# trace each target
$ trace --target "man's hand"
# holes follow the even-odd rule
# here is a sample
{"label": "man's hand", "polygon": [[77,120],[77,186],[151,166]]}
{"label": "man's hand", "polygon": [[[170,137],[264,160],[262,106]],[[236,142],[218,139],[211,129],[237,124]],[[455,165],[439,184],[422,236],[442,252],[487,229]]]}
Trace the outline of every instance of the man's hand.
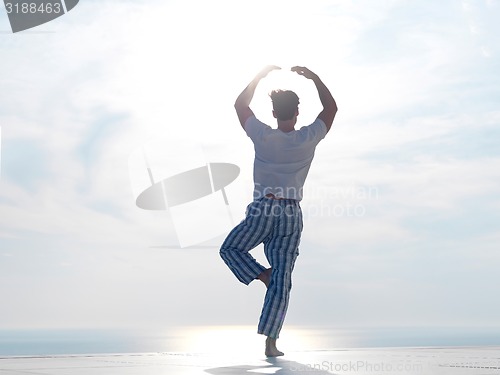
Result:
{"label": "man's hand", "polygon": [[300,75],[301,75],[308,79],[314,79],[317,75],[305,67],[296,66],[291,68],[291,71],[293,71]]}
{"label": "man's hand", "polygon": [[318,118],[322,120],[325,124],[328,132],[332,125],[334,119],[337,112],[337,106],[335,101],[328,89],[317,75],[305,67],[296,66],[291,68],[291,70],[304,77],[313,81],[318,91],[319,97],[321,102],[323,106],[323,110],[319,113]]}
{"label": "man's hand", "polygon": [[268,65],[263,68],[240,94],[236,100],[234,105],[240,122],[243,128],[247,119],[251,116],[253,116],[253,112],[249,106],[254,94],[256,87],[260,80],[264,78],[272,71],[281,69],[280,67],[273,65]]}
{"label": "man's hand", "polygon": [[257,74],[257,78],[260,79],[265,78],[271,71],[276,70],[280,70],[281,68],[281,67],[274,65],[267,65]]}

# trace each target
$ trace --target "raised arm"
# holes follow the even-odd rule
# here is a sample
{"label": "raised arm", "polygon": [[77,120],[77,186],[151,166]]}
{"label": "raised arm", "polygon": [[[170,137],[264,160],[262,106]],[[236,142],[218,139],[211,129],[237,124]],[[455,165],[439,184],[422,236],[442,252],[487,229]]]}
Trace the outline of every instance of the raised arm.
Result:
{"label": "raised arm", "polygon": [[279,66],[270,65],[263,68],[248,85],[240,94],[236,100],[234,106],[236,110],[238,117],[243,128],[246,121],[253,113],[249,106],[251,102],[256,88],[261,79],[267,76],[268,73],[272,71],[277,69],[281,69]]}
{"label": "raised arm", "polygon": [[329,90],[326,86],[317,75],[305,67],[295,66],[291,70],[313,81],[317,89],[319,97],[323,107],[323,109],[317,117],[321,119],[325,123],[328,132],[330,129],[338,109],[335,101]]}

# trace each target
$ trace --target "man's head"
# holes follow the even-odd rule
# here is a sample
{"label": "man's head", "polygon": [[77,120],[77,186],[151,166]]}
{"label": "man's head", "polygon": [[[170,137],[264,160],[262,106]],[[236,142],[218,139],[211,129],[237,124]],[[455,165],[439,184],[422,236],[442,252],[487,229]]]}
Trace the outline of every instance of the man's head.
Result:
{"label": "man's head", "polygon": [[293,119],[298,113],[298,109],[299,99],[296,93],[292,91],[288,90],[273,90],[270,94],[271,99],[273,104],[273,113],[274,117],[281,121],[285,121]]}

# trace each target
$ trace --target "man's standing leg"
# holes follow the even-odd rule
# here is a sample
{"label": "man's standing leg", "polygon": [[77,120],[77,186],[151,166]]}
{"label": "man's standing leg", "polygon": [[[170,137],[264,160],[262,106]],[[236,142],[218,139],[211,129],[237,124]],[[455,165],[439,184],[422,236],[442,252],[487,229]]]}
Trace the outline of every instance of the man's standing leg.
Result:
{"label": "man's standing leg", "polygon": [[[298,202],[291,200],[275,200],[275,207],[281,207],[273,212],[274,220],[273,232],[271,237],[265,243],[265,254],[272,268],[271,278],[265,298],[258,328],[258,333],[268,336],[266,343],[266,355],[271,356],[278,356],[284,354],[276,349],[275,343],[283,324],[286,315],[292,283],[292,273],[296,259],[298,255],[298,249],[302,228],[302,214]],[[279,212],[279,216],[275,215]]]}

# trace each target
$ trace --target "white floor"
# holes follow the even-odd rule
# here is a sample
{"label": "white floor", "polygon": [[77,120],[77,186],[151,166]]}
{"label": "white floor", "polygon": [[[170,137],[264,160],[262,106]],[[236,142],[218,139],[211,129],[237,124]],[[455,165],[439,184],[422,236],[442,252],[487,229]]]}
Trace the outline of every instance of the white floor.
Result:
{"label": "white floor", "polygon": [[429,375],[440,374],[464,374],[477,375],[500,374],[500,347],[469,348],[396,348],[289,352],[286,356],[274,359],[270,359],[239,355],[175,353],[111,354],[62,356],[26,357],[0,357],[0,375],[109,375],[170,375],[192,375],[196,374],[235,375],[267,374],[290,375],[355,374],[385,375],[390,374],[406,375],[421,374]]}

